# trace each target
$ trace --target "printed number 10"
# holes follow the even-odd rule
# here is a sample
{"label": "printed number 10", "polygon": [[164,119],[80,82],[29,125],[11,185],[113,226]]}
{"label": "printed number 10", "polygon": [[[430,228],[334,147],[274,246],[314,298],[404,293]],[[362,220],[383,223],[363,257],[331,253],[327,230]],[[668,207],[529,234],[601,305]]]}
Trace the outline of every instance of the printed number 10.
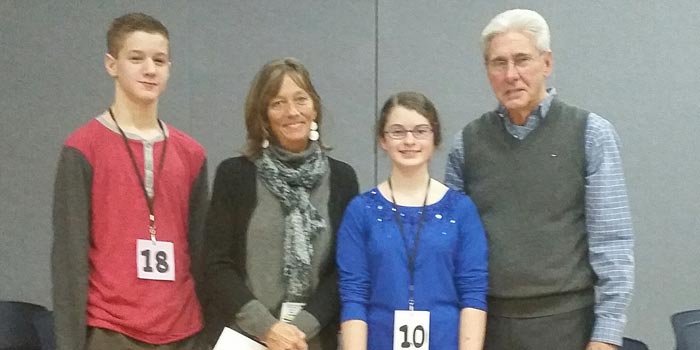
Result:
{"label": "printed number 10", "polygon": [[[423,346],[425,339],[425,332],[423,326],[419,325],[413,329],[412,336],[413,344],[414,348],[420,348]],[[404,334],[404,339],[401,345],[402,348],[407,348],[411,347],[411,343],[408,340],[408,328],[405,324],[398,329]],[[417,337],[420,337],[419,342]]]}

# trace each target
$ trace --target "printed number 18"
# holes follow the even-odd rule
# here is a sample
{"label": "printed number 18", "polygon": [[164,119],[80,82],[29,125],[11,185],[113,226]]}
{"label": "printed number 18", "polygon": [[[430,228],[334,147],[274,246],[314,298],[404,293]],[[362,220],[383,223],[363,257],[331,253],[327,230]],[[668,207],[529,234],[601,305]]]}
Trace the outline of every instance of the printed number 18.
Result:
{"label": "printed number 18", "polygon": [[[164,273],[168,271],[169,267],[167,261],[167,254],[163,251],[158,251],[155,256],[156,260],[156,268],[159,273]],[[150,256],[151,250],[142,250],[141,255],[145,257],[145,263],[144,272],[153,272],[153,268],[150,265]]]}

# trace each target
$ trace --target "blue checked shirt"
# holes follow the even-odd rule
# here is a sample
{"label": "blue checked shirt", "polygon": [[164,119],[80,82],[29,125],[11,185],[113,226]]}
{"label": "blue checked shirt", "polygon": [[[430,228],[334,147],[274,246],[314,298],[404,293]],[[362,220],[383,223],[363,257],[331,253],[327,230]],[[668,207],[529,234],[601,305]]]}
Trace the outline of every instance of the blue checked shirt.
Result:
{"label": "blue checked shirt", "polygon": [[[625,312],[632,295],[634,280],[633,231],[625,182],[619,148],[620,140],[612,124],[594,113],[590,113],[585,132],[586,183],[585,188],[585,208],[588,236],[590,264],[597,276],[596,289],[595,323],[591,341],[596,341],[621,345],[624,327],[626,322]],[[523,139],[538,126],[546,114],[557,91],[553,88],[548,90],[546,97],[528,118],[525,124],[521,126],[511,122],[504,107],[500,105],[497,111],[501,117],[508,132],[515,138]],[[448,157],[444,182],[451,188],[462,191],[464,187],[463,178],[464,155],[462,133],[455,135],[453,145]]]}

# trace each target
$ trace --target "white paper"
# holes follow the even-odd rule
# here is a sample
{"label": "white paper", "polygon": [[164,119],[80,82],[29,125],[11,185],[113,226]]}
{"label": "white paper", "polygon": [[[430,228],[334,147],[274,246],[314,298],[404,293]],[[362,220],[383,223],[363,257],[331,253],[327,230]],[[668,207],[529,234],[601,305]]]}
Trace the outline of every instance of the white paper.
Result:
{"label": "white paper", "polygon": [[268,348],[242,334],[232,329],[225,327],[220,336],[213,350],[264,350]]}

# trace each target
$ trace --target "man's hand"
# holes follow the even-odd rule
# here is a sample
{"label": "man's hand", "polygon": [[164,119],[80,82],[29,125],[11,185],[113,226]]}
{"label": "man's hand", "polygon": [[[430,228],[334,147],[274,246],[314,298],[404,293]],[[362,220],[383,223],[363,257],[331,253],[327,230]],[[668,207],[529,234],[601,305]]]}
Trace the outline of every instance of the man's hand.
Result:
{"label": "man's hand", "polygon": [[306,342],[306,335],[295,326],[281,322],[277,322],[267,332],[263,341],[270,350],[307,350],[308,346]]}
{"label": "man's hand", "polygon": [[615,350],[619,348],[615,345],[607,343],[591,341],[592,342],[589,342],[586,348],[586,350]]}

